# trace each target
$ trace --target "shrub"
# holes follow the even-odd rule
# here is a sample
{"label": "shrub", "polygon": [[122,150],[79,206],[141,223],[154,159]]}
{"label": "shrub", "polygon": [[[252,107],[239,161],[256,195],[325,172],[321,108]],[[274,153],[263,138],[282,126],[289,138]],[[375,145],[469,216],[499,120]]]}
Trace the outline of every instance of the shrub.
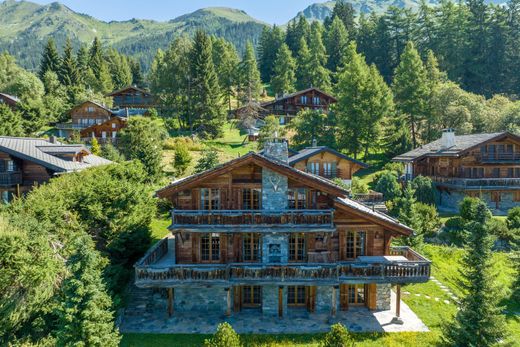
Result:
{"label": "shrub", "polygon": [[202,151],[204,147],[196,138],[185,136],[181,136],[177,137],[166,138],[163,142],[163,149],[168,150],[174,150],[180,145],[186,146],[189,151]]}
{"label": "shrub", "polygon": [[493,218],[491,218],[487,224],[490,234],[496,237],[500,240],[505,241],[508,243],[514,241],[515,236],[514,229],[508,229],[506,221],[501,220]]}
{"label": "shrub", "polygon": [[375,190],[383,194],[385,200],[392,200],[400,196],[401,196],[401,187],[397,180],[397,176],[393,173],[389,171],[384,171],[379,177],[375,186]]}
{"label": "shrub", "polygon": [[219,324],[216,332],[211,339],[206,339],[204,343],[205,347],[241,347],[242,345],[239,335],[237,334],[229,323],[225,322]]}
{"label": "shrub", "polygon": [[204,171],[209,170],[215,167],[219,164],[218,154],[216,150],[212,148],[203,151],[201,156],[197,162],[197,163],[194,169],[195,173],[199,173]]}
{"label": "shrub", "polygon": [[413,214],[417,217],[415,220],[414,227],[417,233],[421,234],[427,237],[432,237],[436,235],[438,231],[442,224],[435,206],[417,202],[412,206]]}
{"label": "shrub", "polygon": [[403,175],[405,171],[404,164],[399,162],[389,162],[384,165],[383,169],[395,173],[397,177],[399,177]]}
{"label": "shrub", "polygon": [[[479,205],[481,201],[479,198],[466,197],[460,202],[459,207],[459,212],[460,216],[465,220],[463,221],[469,221],[477,219],[478,215],[477,208]],[[489,214],[488,218],[489,217],[491,216],[491,212],[487,208],[485,213]]]}
{"label": "shrub", "polygon": [[508,211],[507,220],[507,225],[509,229],[520,229],[520,207],[514,207]]}
{"label": "shrub", "polygon": [[415,196],[418,202],[431,205],[435,204],[435,189],[430,178],[423,176],[416,176],[412,182],[412,186],[415,191]]}
{"label": "shrub", "polygon": [[182,176],[187,170],[192,160],[191,154],[189,152],[186,145],[179,144],[176,148],[174,154],[174,161],[173,166],[175,170],[175,175],[178,176]]}
{"label": "shrub", "polygon": [[353,177],[352,179],[351,186],[351,192],[354,194],[365,194],[369,193],[369,188],[367,184],[362,181],[357,177]]}
{"label": "shrub", "polygon": [[331,330],[326,334],[322,343],[322,347],[351,347],[355,345],[352,337],[345,327],[341,323],[337,323],[331,326]]}
{"label": "shrub", "polygon": [[91,142],[91,153],[95,155],[99,155],[101,154],[101,150],[100,145],[97,139],[94,137]]}

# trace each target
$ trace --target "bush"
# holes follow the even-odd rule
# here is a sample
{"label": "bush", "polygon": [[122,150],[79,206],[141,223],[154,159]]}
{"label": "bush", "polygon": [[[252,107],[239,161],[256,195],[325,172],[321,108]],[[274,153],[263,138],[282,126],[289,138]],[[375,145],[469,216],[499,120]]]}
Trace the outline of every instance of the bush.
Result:
{"label": "bush", "polygon": [[509,229],[520,229],[520,207],[514,207],[508,211],[507,220],[507,225]]}
{"label": "bush", "polygon": [[412,182],[412,186],[415,191],[415,196],[418,202],[431,205],[435,204],[435,189],[430,178],[423,176],[416,176]]}
{"label": "bush", "polygon": [[[477,208],[481,202],[482,201],[478,198],[466,197],[460,202],[459,207],[459,212],[460,216],[464,219],[465,222],[468,221],[476,220],[479,216],[478,215]],[[491,213],[488,208],[486,211],[489,215],[488,217],[491,217]]]}
{"label": "bush", "polygon": [[175,175],[178,176],[182,176],[187,170],[192,160],[191,154],[189,152],[186,145],[180,144],[175,148],[174,155],[174,161],[173,166],[175,170]]}
{"label": "bush", "polygon": [[219,163],[218,154],[216,150],[212,148],[208,149],[205,149],[202,153],[202,155],[197,162],[197,163],[194,169],[195,173],[199,173],[208,170],[212,169],[218,165]]}
{"label": "bush", "polygon": [[417,217],[415,220],[414,227],[417,233],[424,235],[426,237],[434,237],[437,233],[442,224],[435,206],[417,202],[412,206],[413,214]]}
{"label": "bush", "polygon": [[384,171],[379,177],[375,186],[375,190],[383,194],[385,200],[393,200],[396,198],[401,196],[401,187],[399,183],[395,174],[390,171]]}
{"label": "bush", "polygon": [[350,334],[344,326],[340,323],[337,323],[331,326],[331,330],[326,334],[322,343],[322,347],[350,347],[355,345],[354,341]]}
{"label": "bush", "polygon": [[351,192],[354,194],[365,194],[369,193],[369,188],[367,184],[363,182],[357,177],[353,177],[352,179],[351,186]]}
{"label": "bush", "polygon": [[195,138],[190,137],[186,136],[181,136],[175,137],[168,138],[163,141],[163,149],[168,150],[174,150],[180,145],[186,146],[189,151],[202,151],[204,148],[202,144]]}
{"label": "bush", "polygon": [[242,345],[239,335],[237,334],[229,323],[225,322],[219,324],[216,332],[211,339],[206,339],[204,343],[205,347],[241,347]]}
{"label": "bush", "polygon": [[514,229],[508,229],[506,221],[501,220],[492,218],[488,221],[487,226],[491,235],[493,235],[499,239],[508,243],[512,242],[515,238],[515,234]]}
{"label": "bush", "polygon": [[402,177],[400,176],[404,175],[405,169],[404,164],[399,162],[389,162],[384,165],[383,169],[389,171],[393,172],[398,177]]}

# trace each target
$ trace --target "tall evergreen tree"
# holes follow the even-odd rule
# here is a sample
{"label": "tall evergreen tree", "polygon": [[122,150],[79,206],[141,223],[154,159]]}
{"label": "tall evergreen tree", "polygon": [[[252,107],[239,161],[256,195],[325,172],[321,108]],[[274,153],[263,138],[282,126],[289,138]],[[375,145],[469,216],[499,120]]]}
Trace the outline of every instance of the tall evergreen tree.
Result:
{"label": "tall evergreen tree", "polygon": [[330,26],[327,31],[326,36],[326,49],[328,57],[326,66],[332,73],[336,73],[340,64],[342,60],[343,55],[347,48],[348,44],[348,34],[342,21],[338,17],[334,17]]}
{"label": "tall evergreen tree", "polygon": [[106,60],[110,74],[114,89],[119,89],[131,85],[132,81],[132,72],[127,58],[123,55],[118,53],[113,47],[107,50],[106,56]]}
{"label": "tall evergreen tree", "polygon": [[76,240],[73,246],[74,252],[67,262],[67,267],[70,272],[70,277],[66,278],[63,284],[64,299],[60,310],[57,337],[57,346],[81,345],[90,346],[119,346],[120,336],[114,325],[114,318],[112,310],[112,302],[110,297],[107,293],[102,278],[102,272],[106,263],[96,250],[90,236],[84,235]]}
{"label": "tall evergreen tree", "polygon": [[100,92],[105,94],[113,90],[113,84],[108,65],[105,60],[104,53],[102,46],[98,38],[96,37],[93,42],[90,48],[89,53],[89,67],[95,79],[90,87],[95,89],[95,91]]}
{"label": "tall evergreen tree", "polygon": [[273,74],[273,72],[276,56],[279,49],[285,40],[285,36],[283,31],[277,26],[274,24],[272,28],[264,27],[264,28],[260,37],[258,46],[259,68],[262,81],[266,82],[270,80]]}
{"label": "tall evergreen tree", "polygon": [[43,52],[40,64],[39,72],[38,75],[42,81],[44,76],[47,71],[52,71],[59,74],[60,67],[61,63],[58,51],[54,40],[52,38],[48,40]]}
{"label": "tall evergreen tree", "polygon": [[240,98],[243,103],[248,103],[258,99],[262,91],[262,86],[260,78],[260,74],[254,52],[253,46],[251,42],[248,42],[246,46],[246,50],[243,57],[239,67],[240,93]]}
{"label": "tall evergreen tree", "polygon": [[413,43],[409,42],[406,46],[405,50],[401,56],[401,61],[395,71],[393,85],[393,89],[395,96],[395,100],[398,112],[407,118],[411,133],[413,148],[417,147],[422,124],[427,112],[428,94],[429,95],[426,72],[423,63]]}
{"label": "tall evergreen tree", "polygon": [[221,93],[212,57],[212,46],[210,37],[202,31],[197,31],[194,40],[192,49],[190,54],[191,89],[191,103],[192,107],[191,111],[193,116],[195,129],[204,137],[215,138],[222,134],[222,128],[225,121],[225,115],[221,99]]}
{"label": "tall evergreen tree", "polygon": [[222,38],[215,38],[213,44],[213,59],[217,75],[219,79],[219,83],[228,106],[228,110],[230,111],[232,107],[232,98],[235,96],[238,83],[238,71],[239,59],[238,54],[233,44]]}
{"label": "tall evergreen tree", "polygon": [[61,59],[61,63],[60,70],[58,74],[59,79],[62,84],[66,86],[76,86],[79,82],[79,73],[70,38],[66,39],[63,55]]}
{"label": "tall evergreen tree", "polygon": [[295,91],[296,76],[295,78],[296,63],[294,59],[288,46],[284,43],[282,44],[277,53],[276,59],[274,65],[273,76],[271,80],[271,87],[273,91],[277,94],[291,93],[291,92]]}
{"label": "tall evergreen tree", "polygon": [[445,329],[445,339],[450,345],[461,346],[491,346],[496,344],[505,336],[505,320],[499,304],[500,297],[494,283],[494,274],[492,274],[492,249],[493,241],[487,224],[492,215],[484,202],[479,200],[473,217],[466,223],[465,228],[469,237],[467,241],[466,251],[462,260],[463,265],[460,274],[463,280],[461,281],[465,295],[461,300],[454,322],[450,322]]}
{"label": "tall evergreen tree", "polygon": [[311,32],[309,42],[310,59],[308,65],[310,69],[307,73],[308,74],[311,86],[319,88],[325,91],[331,90],[330,71],[325,66],[327,63],[327,56],[325,46],[324,46],[322,37],[323,29],[322,25],[317,21],[312,23],[311,28]]}
{"label": "tall evergreen tree", "polygon": [[344,0],[336,0],[332,13],[332,16],[326,19],[325,24],[327,27],[332,24],[335,18],[338,18],[342,22],[348,33],[351,37],[355,37],[356,32],[355,29],[355,11],[351,3]]}
{"label": "tall evergreen tree", "polygon": [[422,137],[425,142],[431,142],[439,137],[439,118],[433,107],[433,100],[439,92],[440,84],[446,82],[446,77],[444,73],[440,71],[437,60],[434,54],[431,50],[428,49],[426,61],[424,65],[426,74],[428,97],[428,102],[426,103],[425,120],[425,125],[424,130],[422,133]]}
{"label": "tall evergreen tree", "polygon": [[302,37],[299,45],[300,47],[297,56],[297,69],[296,73],[297,81],[297,89],[302,90],[310,87],[312,83],[309,72],[310,66],[310,60],[311,58],[309,49],[306,40]]}
{"label": "tall evergreen tree", "polygon": [[138,87],[142,88],[144,84],[144,79],[141,67],[139,60],[135,59],[129,59],[128,62],[129,63],[132,76],[132,84]]}

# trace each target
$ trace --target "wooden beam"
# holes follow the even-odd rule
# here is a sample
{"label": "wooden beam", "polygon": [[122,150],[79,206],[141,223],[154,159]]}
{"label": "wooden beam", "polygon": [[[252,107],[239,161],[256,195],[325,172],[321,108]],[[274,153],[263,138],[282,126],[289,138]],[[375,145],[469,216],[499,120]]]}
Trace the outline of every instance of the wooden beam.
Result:
{"label": "wooden beam", "polygon": [[400,318],[400,310],[401,292],[401,285],[399,284],[397,284],[396,289],[396,317]]}
{"label": "wooden beam", "polygon": [[174,290],[173,288],[169,288],[167,289],[168,297],[168,313],[169,317],[172,317],[174,309],[173,301],[174,299]]}
{"label": "wooden beam", "polygon": [[336,286],[333,286],[332,289],[332,301],[331,316],[334,317],[336,316]]}
{"label": "wooden beam", "polygon": [[230,288],[226,288],[225,290],[226,290],[227,303],[226,316],[229,317],[231,316],[231,293]]}
{"label": "wooden beam", "polygon": [[282,318],[283,316],[283,288],[281,285],[278,289],[278,314],[279,318]]}

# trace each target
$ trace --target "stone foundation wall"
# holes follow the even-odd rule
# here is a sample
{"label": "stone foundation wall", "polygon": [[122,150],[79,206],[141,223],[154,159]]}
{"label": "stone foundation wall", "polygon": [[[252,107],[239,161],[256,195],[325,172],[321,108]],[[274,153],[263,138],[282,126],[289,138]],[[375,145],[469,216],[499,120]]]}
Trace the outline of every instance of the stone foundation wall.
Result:
{"label": "stone foundation wall", "polygon": [[[485,201],[492,213],[496,215],[506,215],[508,210],[514,207],[520,206],[520,202],[513,201],[513,192],[501,192],[501,200],[497,209],[496,203],[492,199],[492,192],[482,192],[480,198]],[[461,191],[449,191],[451,192],[442,191],[439,195],[439,199],[438,203],[440,208],[447,211],[458,212],[459,205],[466,195]]]}
{"label": "stone foundation wall", "polygon": [[[330,313],[332,310],[332,296],[333,286],[318,286],[316,293],[316,304],[315,311],[323,313]],[[339,309],[340,291],[338,287],[336,290],[336,310],[338,311]]]}
{"label": "stone foundation wall", "polygon": [[376,287],[376,310],[390,310],[391,308],[391,284],[377,284]]}
{"label": "stone foundation wall", "polygon": [[174,295],[174,310],[181,312],[196,311],[203,311],[220,312],[225,313],[227,308],[227,295],[225,287],[217,287],[213,286],[209,287],[197,287],[176,287]]}
{"label": "stone foundation wall", "polygon": [[[262,313],[267,316],[278,317],[279,285],[266,285],[262,287]],[[286,287],[283,287],[283,313],[285,314],[287,311],[287,291]]]}

